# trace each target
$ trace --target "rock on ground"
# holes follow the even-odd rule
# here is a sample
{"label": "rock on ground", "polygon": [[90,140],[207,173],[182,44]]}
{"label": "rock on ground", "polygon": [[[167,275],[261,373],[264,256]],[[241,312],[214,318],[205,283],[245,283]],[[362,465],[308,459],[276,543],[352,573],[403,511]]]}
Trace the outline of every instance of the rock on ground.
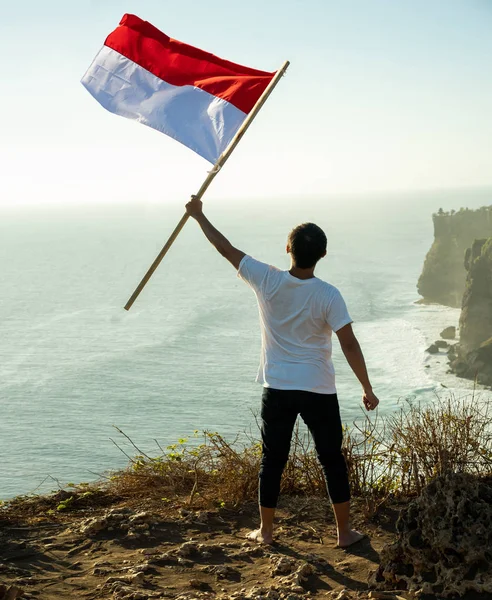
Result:
{"label": "rock on ground", "polygon": [[448,326],[440,333],[440,337],[446,340],[452,340],[456,338],[456,327],[454,326]]}
{"label": "rock on ground", "polygon": [[468,592],[492,594],[492,481],[479,479],[468,474],[447,474],[439,477],[428,485],[420,496],[403,509],[397,523],[398,538],[395,542],[386,546],[381,553],[381,563],[370,582],[381,588],[396,587],[436,595],[440,598],[464,595]]}

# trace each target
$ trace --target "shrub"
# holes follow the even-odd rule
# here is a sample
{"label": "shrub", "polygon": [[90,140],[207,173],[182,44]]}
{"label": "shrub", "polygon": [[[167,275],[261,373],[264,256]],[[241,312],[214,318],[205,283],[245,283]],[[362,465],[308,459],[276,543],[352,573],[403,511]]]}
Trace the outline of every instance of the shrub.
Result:
{"label": "shrub", "polygon": [[[425,404],[409,400],[402,402],[397,412],[384,417],[365,414],[364,418],[345,427],[343,450],[347,463],[353,496],[363,498],[368,514],[374,514],[388,498],[396,499],[419,494],[422,488],[435,477],[447,471],[487,474],[492,471],[492,440],[489,404],[479,401],[475,396],[460,399],[450,394],[447,398],[436,397],[434,402]],[[137,449],[138,455],[132,458],[128,468],[112,477],[112,490],[122,494],[157,494],[166,499],[187,496],[189,504],[235,506],[247,501],[256,501],[258,490],[258,474],[261,457],[261,444],[250,436],[241,443],[237,439],[230,443],[218,433],[204,432],[200,444],[195,431],[195,444],[189,444],[185,439],[160,451],[159,457],[150,457]],[[310,436],[304,434],[296,427],[293,437],[290,457],[284,472],[281,491],[283,495],[327,496],[322,470],[317,460]]]}

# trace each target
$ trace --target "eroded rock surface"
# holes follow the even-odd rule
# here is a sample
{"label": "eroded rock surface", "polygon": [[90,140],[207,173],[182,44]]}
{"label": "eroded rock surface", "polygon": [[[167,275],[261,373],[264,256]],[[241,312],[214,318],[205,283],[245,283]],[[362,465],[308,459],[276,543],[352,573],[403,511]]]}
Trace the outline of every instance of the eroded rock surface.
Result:
{"label": "eroded rock surface", "polygon": [[463,595],[469,591],[492,594],[492,480],[481,480],[468,474],[450,474],[439,477],[425,488],[421,496],[412,502],[403,510],[397,523],[398,540],[382,549],[380,567],[371,578],[371,582],[380,588],[396,588],[433,594],[444,598]]}

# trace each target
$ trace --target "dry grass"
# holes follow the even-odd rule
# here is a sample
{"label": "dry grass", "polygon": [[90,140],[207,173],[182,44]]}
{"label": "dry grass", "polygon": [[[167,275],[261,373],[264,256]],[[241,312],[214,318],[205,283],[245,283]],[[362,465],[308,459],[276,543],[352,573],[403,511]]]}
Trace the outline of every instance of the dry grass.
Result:
{"label": "dry grass", "polygon": [[[346,427],[343,448],[347,463],[353,496],[364,499],[368,515],[374,514],[386,500],[415,495],[434,477],[446,471],[459,471],[485,475],[492,472],[492,434],[490,428],[490,408],[488,404],[480,404],[474,397],[458,399],[451,395],[446,398],[436,397],[434,403],[424,405],[406,400],[397,412],[386,417],[368,415]],[[218,433],[203,432],[201,443],[190,444],[186,439],[167,448],[157,457],[149,457],[140,452],[125,471],[114,475],[110,487],[120,494],[142,494],[149,490],[161,494],[164,502],[186,495],[190,505],[203,505],[236,506],[246,501],[256,501],[258,489],[258,474],[261,457],[261,446],[255,439],[249,439],[249,443],[228,442]],[[293,438],[290,458],[285,469],[282,482],[282,495],[327,496],[322,471],[316,457],[311,438],[304,435],[296,428]]]}
{"label": "dry grass", "polygon": [[425,406],[410,403],[396,414],[388,417],[387,422],[391,445],[398,457],[398,469],[402,494],[417,493],[433,478],[448,471],[476,474],[488,474],[492,472],[492,437],[490,404],[480,402],[474,395],[470,398],[457,398],[453,396],[442,399],[437,396],[434,404]]}
{"label": "dry grass", "polygon": [[418,494],[435,477],[446,472],[466,472],[485,476],[492,472],[492,437],[490,405],[479,401],[474,394],[469,397],[457,398],[452,394],[446,397],[436,395],[433,402],[424,404],[407,400],[402,403],[398,411],[386,417],[372,420],[367,417],[363,423],[355,423],[346,431],[344,447],[354,496],[359,496],[365,499],[368,514],[373,513],[389,498],[407,498]]}
{"label": "dry grass", "polygon": [[[417,495],[434,477],[447,471],[456,471],[485,475],[492,473],[492,441],[490,405],[478,402],[475,397],[458,399],[451,395],[445,398],[436,397],[433,404],[404,401],[397,412],[385,417],[371,414],[345,428],[343,451],[347,462],[353,497],[359,498],[367,517],[373,516],[386,501]],[[67,511],[91,502],[91,495],[96,505],[103,490],[106,497],[137,500],[142,499],[164,507],[178,501],[196,507],[236,507],[244,502],[256,501],[258,490],[258,474],[261,457],[261,444],[251,436],[244,443],[226,441],[219,433],[195,432],[192,442],[183,439],[165,448],[159,447],[159,456],[149,456],[138,449],[123,431],[117,432],[134,446],[137,455],[129,457],[129,465],[125,470],[112,474],[103,484],[73,486],[53,509]],[[291,454],[284,472],[281,491],[284,496],[325,497],[326,493],[322,470],[317,460],[311,439],[296,428],[291,445]]]}

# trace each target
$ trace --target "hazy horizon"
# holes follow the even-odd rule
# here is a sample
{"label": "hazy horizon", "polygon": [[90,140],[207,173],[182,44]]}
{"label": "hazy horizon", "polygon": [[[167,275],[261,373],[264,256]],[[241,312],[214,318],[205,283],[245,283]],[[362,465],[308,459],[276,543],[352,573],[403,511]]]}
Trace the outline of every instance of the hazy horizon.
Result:
{"label": "hazy horizon", "polygon": [[[433,211],[439,209],[435,206],[439,201],[443,202],[443,209],[458,209],[466,204],[466,194],[474,195],[470,208],[478,208],[477,202],[477,195],[483,194],[483,201],[485,205],[492,205],[492,184],[488,186],[473,186],[449,188],[442,188],[378,190],[368,190],[360,192],[323,192],[307,194],[295,193],[272,194],[267,196],[217,196],[208,191],[203,198],[205,212],[209,208],[227,208],[241,205],[244,201],[253,206],[263,206],[266,199],[272,208],[276,208],[283,203],[302,200],[307,203],[344,201],[356,203],[371,200],[377,202],[386,202],[392,199],[396,202],[404,198],[411,199],[417,199],[422,202],[429,202],[429,217]],[[0,210],[35,208],[44,209],[56,209],[65,207],[70,209],[106,207],[111,208],[130,206],[141,207],[178,206],[183,207],[189,196],[180,192],[179,196],[157,197],[144,199],[140,197],[120,199],[116,198],[90,198],[67,202],[63,199],[53,201],[47,200],[41,203],[31,199],[27,199],[14,203],[0,203]]]}

